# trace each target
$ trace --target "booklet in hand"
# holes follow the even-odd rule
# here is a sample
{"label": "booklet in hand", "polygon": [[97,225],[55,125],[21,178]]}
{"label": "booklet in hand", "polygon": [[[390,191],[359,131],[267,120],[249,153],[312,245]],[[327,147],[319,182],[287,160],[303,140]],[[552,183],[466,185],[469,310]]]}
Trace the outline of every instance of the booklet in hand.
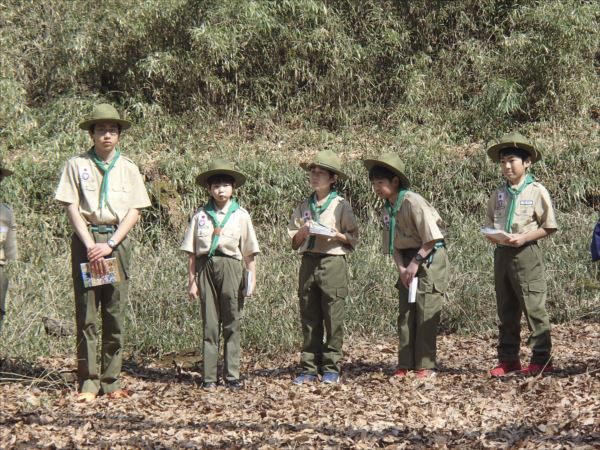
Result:
{"label": "booklet in hand", "polygon": [[309,233],[312,235],[320,235],[325,236],[332,237],[336,235],[336,231],[319,223],[315,222],[312,222],[309,227]]}
{"label": "booklet in hand", "polygon": [[504,231],[488,227],[484,227],[486,228],[481,228],[481,233],[494,239],[499,242],[505,242],[509,240],[510,239],[510,235]]}
{"label": "booklet in hand", "polygon": [[106,258],[105,260],[107,267],[107,272],[103,277],[94,271],[89,263],[82,263],[80,264],[83,283],[86,288],[121,282],[121,278],[119,269],[118,260],[114,257],[110,258]]}

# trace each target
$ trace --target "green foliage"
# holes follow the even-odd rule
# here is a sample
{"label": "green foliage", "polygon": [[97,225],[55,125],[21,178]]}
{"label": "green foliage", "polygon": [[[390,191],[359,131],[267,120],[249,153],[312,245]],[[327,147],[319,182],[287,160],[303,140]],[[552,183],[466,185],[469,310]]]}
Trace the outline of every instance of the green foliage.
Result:
{"label": "green foliage", "polygon": [[443,331],[490,332],[495,321],[491,247],[479,236],[487,199],[500,180],[499,169],[489,162],[482,149],[500,133],[516,127],[537,141],[545,157],[532,171],[549,190],[556,205],[561,232],[544,242],[550,287],[549,308],[554,322],[598,315],[598,266],[588,264],[588,239],[600,205],[598,114],[598,62],[600,5],[595,1],[561,0],[361,1],[338,0],[172,1],[108,1],[92,4],[84,0],[33,2],[10,0],[0,5],[0,151],[16,175],[1,182],[1,200],[14,206],[19,224],[20,261],[12,266],[7,319],[0,352],[26,356],[71,353],[73,340],[50,341],[42,335],[41,315],[72,319],[73,311],[68,260],[70,227],[61,206],[51,201],[60,171],[67,158],[87,150],[91,139],[76,126],[95,101],[115,101],[137,125],[122,136],[123,152],[140,165],[154,202],[132,233],[135,243],[127,331],[128,351],[152,354],[187,348],[200,342],[201,328],[199,306],[186,300],[186,260],[178,249],[189,216],[208,196],[193,180],[213,155],[232,159],[248,176],[248,182],[237,194],[256,224],[263,255],[259,258],[258,295],[247,303],[244,324],[244,345],[262,352],[299,347],[300,333],[296,294],[298,258],[291,250],[285,227],[293,207],[311,191],[297,162],[326,147],[342,154],[349,177],[339,188],[352,204],[362,226],[360,245],[349,259],[351,276],[347,329],[350,336],[394,335],[397,296],[392,262],[380,255],[377,209],[382,206],[373,195],[360,159],[391,149],[401,154],[414,189],[434,204],[448,225],[448,246],[452,269],[442,323]]}

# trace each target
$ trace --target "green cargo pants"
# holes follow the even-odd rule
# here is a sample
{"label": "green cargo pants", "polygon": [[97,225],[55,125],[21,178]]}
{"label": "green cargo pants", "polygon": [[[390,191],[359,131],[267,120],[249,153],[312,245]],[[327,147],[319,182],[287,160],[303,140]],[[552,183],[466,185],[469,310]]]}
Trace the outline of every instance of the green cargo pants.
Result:
{"label": "green cargo pants", "polygon": [[[399,312],[397,325],[399,338],[398,368],[405,369],[434,369],[436,365],[436,347],[438,327],[441,311],[448,282],[447,268],[448,262],[446,249],[442,247],[434,251],[432,262],[423,262],[420,266],[416,275],[418,279],[418,285],[415,303],[408,303],[408,290],[399,279],[396,285],[399,291]],[[411,262],[418,249],[402,249],[403,263],[405,267]]]}
{"label": "green cargo pants", "polygon": [[[97,393],[101,392],[107,394],[121,389],[119,377],[121,371],[123,354],[123,326],[128,290],[128,276],[130,253],[130,242],[128,238],[120,243],[111,256],[118,257],[122,282],[89,288],[84,288],[79,264],[87,261],[86,247],[74,233],[71,244],[72,274],[75,295],[76,341],[79,391]],[[102,324],[101,367],[99,372],[97,362],[98,308],[100,308]],[[106,242],[112,234],[92,232],[96,243]]]}
{"label": "green cargo pants", "polygon": [[499,332],[498,357],[501,362],[519,362],[521,318],[524,312],[530,332],[528,343],[532,349],[531,363],[545,364],[549,361],[551,354],[551,342],[549,316],[546,310],[546,299],[547,289],[542,249],[536,244],[518,248],[497,246],[494,255],[494,273],[497,307],[499,319]]}
{"label": "green cargo pants", "polygon": [[9,279],[7,274],[6,274],[3,266],[0,266],[0,331],[1,333],[3,321],[6,313],[6,298],[8,286]]}
{"label": "green cargo pants", "polygon": [[[300,364],[304,373],[316,374],[320,372],[340,372],[340,363],[342,352],[344,328],[345,300],[348,294],[348,279],[346,257],[342,256],[321,254],[309,254],[305,253],[302,258],[299,276],[299,286],[298,291],[303,337],[303,344]],[[325,333],[325,343],[323,339]]]}
{"label": "green cargo pants", "polygon": [[222,256],[214,256],[210,258],[202,256],[196,259],[197,282],[200,293],[203,324],[203,382],[216,382],[219,351],[220,331],[222,326],[224,345],[224,357],[223,378],[227,381],[239,380],[240,376],[240,353],[241,331],[240,317],[243,306],[243,300],[241,288],[243,269],[240,261],[233,258]]}

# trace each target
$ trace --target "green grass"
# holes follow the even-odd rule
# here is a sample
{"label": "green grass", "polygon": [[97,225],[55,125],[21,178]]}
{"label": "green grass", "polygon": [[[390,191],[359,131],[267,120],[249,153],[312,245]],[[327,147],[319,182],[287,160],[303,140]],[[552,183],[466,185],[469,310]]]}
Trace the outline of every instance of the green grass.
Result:
{"label": "green grass", "polygon": [[300,347],[300,329],[296,296],[298,258],[291,249],[285,228],[293,207],[310,191],[297,162],[326,147],[341,154],[350,177],[341,189],[352,204],[361,225],[361,242],[350,260],[351,282],[346,326],[349,337],[394,336],[397,297],[393,264],[379,253],[378,207],[359,159],[390,150],[401,153],[414,189],[433,203],[447,223],[451,278],[442,320],[442,330],[464,333],[489,333],[496,329],[491,248],[479,235],[488,196],[501,181],[499,171],[486,157],[483,149],[500,133],[516,128],[536,140],[545,157],[532,171],[549,190],[557,210],[560,232],[544,243],[550,288],[548,306],[553,321],[600,317],[598,265],[590,264],[588,244],[600,205],[599,79],[600,9],[598,2],[573,0],[531,1],[343,1],[301,0],[237,2],[189,1],[108,2],[89,8],[89,2],[53,0],[42,3],[9,0],[0,6],[0,152],[17,175],[1,182],[0,199],[14,207],[19,226],[20,260],[12,266],[7,318],[0,342],[0,355],[31,357],[73,354],[74,338],[46,338],[40,321],[43,315],[73,320],[73,303],[68,262],[70,228],[62,208],[51,200],[65,159],[89,148],[89,137],[76,126],[94,102],[113,101],[136,125],[123,136],[123,151],[141,166],[153,203],[133,232],[135,247],[127,328],[127,351],[149,355],[198,346],[201,334],[199,306],[186,300],[186,260],[178,248],[191,212],[206,200],[206,193],[193,184],[195,177],[213,155],[233,159],[250,178],[239,194],[241,203],[252,213],[263,252],[259,260],[258,295],[247,303],[244,324],[244,347],[267,353]]}

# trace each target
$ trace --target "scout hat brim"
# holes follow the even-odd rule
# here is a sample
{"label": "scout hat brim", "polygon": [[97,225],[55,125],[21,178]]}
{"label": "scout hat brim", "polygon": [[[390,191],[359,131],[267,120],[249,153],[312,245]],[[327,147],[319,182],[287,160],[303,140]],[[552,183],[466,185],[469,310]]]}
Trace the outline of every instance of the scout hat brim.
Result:
{"label": "scout hat brim", "polygon": [[393,172],[400,179],[400,183],[402,187],[406,188],[410,187],[410,182],[406,175],[400,170],[394,166],[384,161],[376,159],[367,159],[362,161],[367,170],[369,171],[376,166],[380,166],[385,168]]}
{"label": "scout hat brim", "polygon": [[514,148],[525,151],[529,154],[532,163],[536,162],[541,159],[541,152],[538,150],[519,133],[513,133],[508,135],[503,136],[498,143],[495,144],[488,148],[487,153],[490,158],[495,162],[500,162],[500,154],[502,150],[507,149]]}
{"label": "scout hat brim", "polygon": [[246,176],[240,172],[234,170],[222,169],[214,169],[203,172],[196,177],[196,183],[202,186],[206,186],[210,177],[217,175],[229,175],[234,179],[236,187],[240,187],[244,184],[246,180]]}
{"label": "scout hat brim", "polygon": [[299,164],[301,168],[307,171],[314,167],[320,167],[336,174],[340,179],[347,178],[347,175],[338,168],[324,163],[318,163],[313,161],[311,162],[304,162]]}
{"label": "scout hat brim", "polygon": [[121,130],[125,130],[131,127],[132,124],[129,120],[121,119],[117,110],[111,104],[100,104],[94,106],[91,117],[90,117],[79,123],[79,128],[83,130],[89,130],[91,126],[99,123],[106,122],[116,123],[121,126]]}

